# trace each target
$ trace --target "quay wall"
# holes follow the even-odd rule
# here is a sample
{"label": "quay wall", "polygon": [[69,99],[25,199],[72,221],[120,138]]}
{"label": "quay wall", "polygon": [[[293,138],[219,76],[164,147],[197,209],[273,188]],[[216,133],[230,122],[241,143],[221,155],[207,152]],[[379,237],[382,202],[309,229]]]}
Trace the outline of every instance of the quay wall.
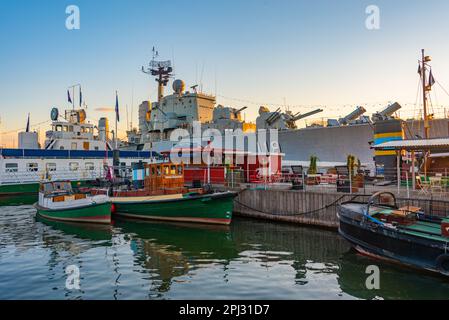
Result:
{"label": "quay wall", "polygon": [[[339,224],[337,216],[337,205],[343,202],[353,200],[366,202],[371,195],[357,194],[349,194],[326,192],[310,192],[288,190],[270,190],[246,189],[241,191],[234,201],[234,215],[244,217],[292,223],[332,229],[338,229]],[[442,200],[416,199],[397,198],[397,202],[400,207],[408,205],[420,207],[427,213],[446,217],[449,213],[449,202]]]}

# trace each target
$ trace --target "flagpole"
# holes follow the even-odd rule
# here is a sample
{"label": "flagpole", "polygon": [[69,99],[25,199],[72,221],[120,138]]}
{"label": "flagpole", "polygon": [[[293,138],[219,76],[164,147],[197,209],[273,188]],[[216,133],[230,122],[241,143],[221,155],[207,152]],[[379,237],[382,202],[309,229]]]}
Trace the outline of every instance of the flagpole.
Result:
{"label": "flagpole", "polygon": [[[117,151],[118,147],[118,110],[116,110],[115,125],[115,148]],[[118,94],[116,90],[116,107],[117,109]]]}

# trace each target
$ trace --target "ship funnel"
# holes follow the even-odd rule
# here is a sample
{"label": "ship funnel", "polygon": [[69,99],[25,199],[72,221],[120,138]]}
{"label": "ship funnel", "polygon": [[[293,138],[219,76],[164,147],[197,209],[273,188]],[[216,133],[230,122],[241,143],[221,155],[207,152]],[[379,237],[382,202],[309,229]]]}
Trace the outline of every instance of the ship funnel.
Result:
{"label": "ship funnel", "polygon": [[361,116],[366,112],[366,109],[360,106],[358,108],[345,117],[338,120],[341,125],[348,125],[351,121],[355,120]]}
{"label": "ship funnel", "polygon": [[373,121],[377,121],[386,120],[390,119],[394,113],[401,109],[402,107],[399,103],[395,102],[396,103],[391,104],[381,111],[374,114],[373,117]]}
{"label": "ship funnel", "polygon": [[107,142],[109,139],[109,122],[108,118],[103,117],[99,119],[98,125],[99,139],[102,141]]}

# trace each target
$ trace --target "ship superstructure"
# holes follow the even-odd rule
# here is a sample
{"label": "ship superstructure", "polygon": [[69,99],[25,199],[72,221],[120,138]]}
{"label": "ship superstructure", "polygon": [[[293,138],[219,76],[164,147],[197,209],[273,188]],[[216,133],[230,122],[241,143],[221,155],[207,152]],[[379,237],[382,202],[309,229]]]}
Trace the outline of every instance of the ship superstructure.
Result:
{"label": "ship superstructure", "polygon": [[[186,129],[191,135],[193,121],[199,121],[203,130],[216,129],[222,133],[227,129],[241,129],[245,136],[257,135],[256,130],[278,129],[278,152],[284,153],[284,160],[306,165],[313,154],[322,162],[338,165],[345,163],[348,155],[354,155],[374,175],[391,169],[394,171],[396,160],[394,152],[382,151],[374,151],[372,147],[379,143],[409,138],[424,137],[423,130],[430,137],[447,137],[449,133],[449,119],[445,116],[439,119],[428,117],[426,121],[419,119],[411,119],[403,120],[398,117],[398,111],[403,107],[398,103],[387,104],[383,109],[369,116],[364,106],[359,106],[345,117],[316,121],[303,128],[297,128],[298,121],[326,111],[320,108],[304,113],[294,113],[278,109],[271,111],[267,106],[260,106],[256,125],[243,121],[241,113],[247,107],[235,108],[216,104],[216,97],[199,92],[197,86],[192,86],[188,91],[183,80],[173,80],[173,93],[164,97],[164,87],[168,85],[172,70],[170,61],[158,62],[153,58],[148,73],[156,77],[158,84],[158,101],[154,102],[144,101],[139,108],[139,129],[128,132],[129,142],[134,142],[134,149],[152,150],[161,153],[170,151],[174,146],[179,145],[177,141],[171,141],[170,136],[173,131],[179,128]],[[198,141],[191,140],[192,146],[205,145],[211,142],[204,138]]]}

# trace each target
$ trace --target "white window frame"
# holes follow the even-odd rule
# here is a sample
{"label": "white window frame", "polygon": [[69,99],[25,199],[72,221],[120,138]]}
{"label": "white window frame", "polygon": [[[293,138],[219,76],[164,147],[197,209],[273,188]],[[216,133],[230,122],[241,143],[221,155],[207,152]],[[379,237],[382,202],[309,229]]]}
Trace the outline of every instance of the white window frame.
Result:
{"label": "white window frame", "polygon": [[38,172],[39,170],[39,164],[37,163],[27,163],[26,166],[26,171],[29,172]]}
{"label": "white window frame", "polygon": [[18,172],[18,163],[5,163],[5,173],[14,173]]}
{"label": "white window frame", "polygon": [[70,162],[69,165],[69,171],[74,172],[78,171],[79,169],[79,163],[77,162]]}

